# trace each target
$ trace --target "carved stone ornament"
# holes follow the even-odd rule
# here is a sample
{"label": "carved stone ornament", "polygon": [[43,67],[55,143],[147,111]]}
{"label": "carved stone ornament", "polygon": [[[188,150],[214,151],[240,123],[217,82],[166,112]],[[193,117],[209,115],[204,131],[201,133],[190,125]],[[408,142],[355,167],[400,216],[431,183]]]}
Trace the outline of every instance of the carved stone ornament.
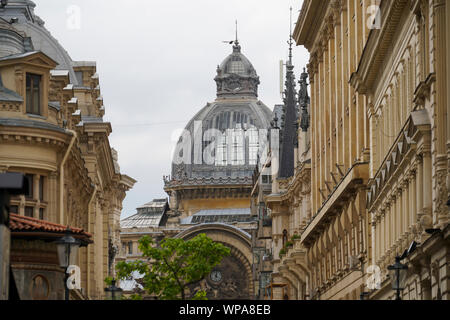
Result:
{"label": "carved stone ornament", "polygon": [[183,180],[187,178],[187,174],[185,170],[185,164],[183,163],[176,165],[175,172],[175,179],[178,180]]}

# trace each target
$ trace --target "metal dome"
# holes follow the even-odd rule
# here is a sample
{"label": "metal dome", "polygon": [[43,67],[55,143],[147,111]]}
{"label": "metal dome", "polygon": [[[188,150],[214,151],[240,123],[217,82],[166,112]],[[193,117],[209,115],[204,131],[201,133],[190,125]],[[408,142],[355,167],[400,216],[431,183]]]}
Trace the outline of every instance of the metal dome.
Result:
{"label": "metal dome", "polygon": [[29,0],[10,0],[7,6],[3,8],[2,17],[7,21],[13,18],[17,18],[17,22],[12,23],[9,26],[5,23],[0,26],[0,46],[2,49],[0,55],[4,56],[32,51],[40,51],[47,55],[58,63],[57,70],[68,70],[70,75],[70,80],[75,85],[79,85],[73,69],[73,61],[67,52],[55,38],[50,33],[44,26],[44,21],[34,13],[35,3]]}
{"label": "metal dome", "polygon": [[209,103],[192,118],[185,129],[185,134],[181,137],[174,154],[172,170],[172,177],[177,180],[188,179],[225,179],[250,178],[256,166],[260,143],[260,129],[269,129],[272,116],[271,110],[263,103],[257,99],[257,88],[259,81],[256,71],[250,62],[241,52],[239,43],[235,41],[233,48],[233,53],[226,58],[218,68],[218,74],[215,79],[218,85],[217,98],[214,102]]}
{"label": "metal dome", "polygon": [[254,67],[251,63],[241,52],[241,47],[237,39],[233,46],[233,51],[222,63],[217,69],[217,75],[215,79],[217,86],[217,98],[254,97],[258,97],[258,86],[260,83],[259,78]]}

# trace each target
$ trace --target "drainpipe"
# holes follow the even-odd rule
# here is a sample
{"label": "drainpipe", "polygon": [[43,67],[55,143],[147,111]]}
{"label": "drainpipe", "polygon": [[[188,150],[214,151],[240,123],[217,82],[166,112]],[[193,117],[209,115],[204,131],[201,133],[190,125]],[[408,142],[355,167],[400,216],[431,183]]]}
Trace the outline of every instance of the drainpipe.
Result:
{"label": "drainpipe", "polygon": [[66,129],[66,133],[68,133],[72,134],[72,138],[69,146],[61,162],[60,167],[60,221],[59,221],[61,225],[64,225],[64,172],[64,166],[67,160],[69,154],[72,149],[74,144],[77,137],[77,133],[76,132],[72,130]]}
{"label": "drainpipe", "polygon": [[[90,219],[92,211],[91,206],[96,196],[96,195],[98,188],[96,184],[95,183],[93,193],[88,205],[88,229],[87,231],[92,234],[91,229],[91,219]],[[87,267],[86,272],[87,270],[86,285],[86,296],[89,297],[90,281],[90,270],[89,251],[89,247],[87,247],[86,250],[86,261]]]}

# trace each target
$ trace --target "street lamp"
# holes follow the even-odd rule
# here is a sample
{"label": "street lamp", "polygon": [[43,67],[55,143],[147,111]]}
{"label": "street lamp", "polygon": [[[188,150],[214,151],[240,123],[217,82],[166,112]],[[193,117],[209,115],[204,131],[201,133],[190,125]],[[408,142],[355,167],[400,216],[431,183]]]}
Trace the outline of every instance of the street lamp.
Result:
{"label": "street lamp", "polygon": [[387,270],[388,269],[391,281],[392,286],[392,290],[396,290],[396,300],[401,300],[400,294],[401,293],[399,292],[404,290],[407,273],[408,267],[405,265],[401,263],[401,257],[396,257],[396,261],[394,265],[388,266]]}
{"label": "street lamp", "polygon": [[370,293],[368,292],[362,292],[360,295],[360,299],[361,301],[368,300],[369,296],[370,298]]}
{"label": "street lamp", "polygon": [[[60,266],[67,271],[67,268],[71,265],[75,265],[78,251],[81,243],[77,240],[72,237],[70,228],[67,228],[65,236],[56,241],[58,255],[59,261]],[[65,271],[64,285],[65,289],[65,300],[68,301],[69,299],[69,289],[67,285],[68,275]]]}
{"label": "street lamp", "polygon": [[124,291],[120,288],[116,286],[116,281],[114,278],[111,282],[111,285],[104,289],[106,295],[106,299],[109,300],[121,300],[123,292]]}

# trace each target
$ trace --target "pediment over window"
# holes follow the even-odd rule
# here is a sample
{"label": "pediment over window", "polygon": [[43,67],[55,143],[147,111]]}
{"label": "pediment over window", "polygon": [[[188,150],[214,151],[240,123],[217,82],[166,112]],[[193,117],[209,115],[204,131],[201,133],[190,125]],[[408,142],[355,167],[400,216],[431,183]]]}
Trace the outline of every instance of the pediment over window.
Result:
{"label": "pediment over window", "polygon": [[38,51],[32,51],[34,52],[29,52],[18,54],[16,54],[0,58],[0,67],[2,67],[17,64],[23,64],[48,69],[50,70],[55,69],[58,63],[48,56],[42,52]]}

